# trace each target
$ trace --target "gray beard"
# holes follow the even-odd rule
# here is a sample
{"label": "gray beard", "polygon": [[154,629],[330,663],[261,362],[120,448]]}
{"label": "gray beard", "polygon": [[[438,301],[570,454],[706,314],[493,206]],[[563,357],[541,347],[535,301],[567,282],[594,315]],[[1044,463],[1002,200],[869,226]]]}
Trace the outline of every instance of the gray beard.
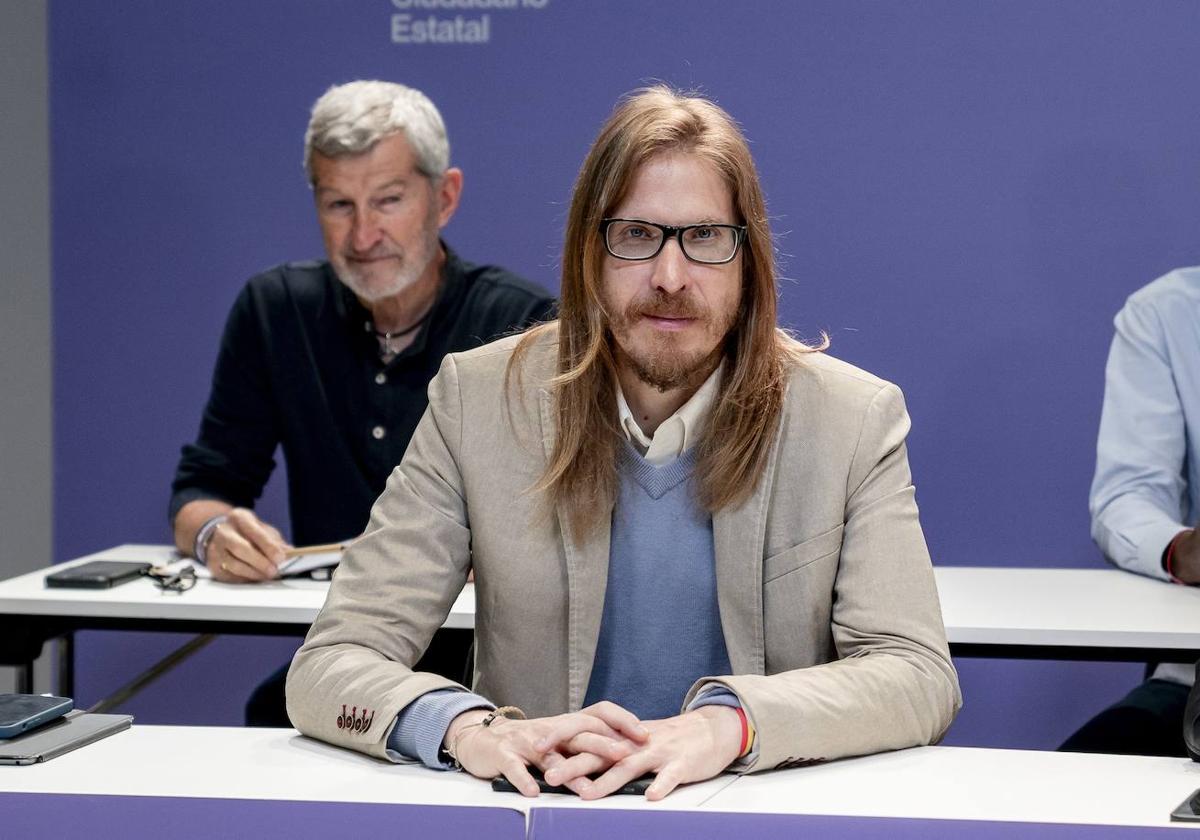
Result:
{"label": "gray beard", "polygon": [[381,287],[368,288],[359,275],[344,264],[340,266],[334,265],[335,272],[341,282],[363,301],[373,303],[399,294],[416,283],[437,255],[440,244],[438,229],[436,225],[436,215],[426,221],[424,246],[419,253],[401,253],[401,264],[389,282]]}
{"label": "gray beard", "polygon": [[397,295],[413,285],[420,277],[424,267],[414,271],[413,266],[406,261],[393,277],[391,281],[381,286],[368,287],[355,272],[345,268],[336,272],[339,279],[345,285],[361,300],[372,303]]}

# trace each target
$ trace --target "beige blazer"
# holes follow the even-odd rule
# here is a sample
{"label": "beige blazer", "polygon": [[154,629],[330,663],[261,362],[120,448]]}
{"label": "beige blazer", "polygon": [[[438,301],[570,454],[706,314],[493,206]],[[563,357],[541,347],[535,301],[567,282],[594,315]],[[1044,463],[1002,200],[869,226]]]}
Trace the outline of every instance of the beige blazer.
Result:
{"label": "beige blazer", "polygon": [[[433,674],[411,672],[474,567],[476,578],[476,654],[474,689],[498,704],[519,706],[533,718],[580,709],[589,682],[605,597],[609,548],[607,528],[585,545],[565,540],[559,519],[528,489],[540,478],[554,439],[551,402],[544,384],[555,371],[556,343],[552,334],[532,348],[511,414],[505,410],[504,375],[515,337],[446,358],[429,388],[430,405],[372,514],[364,536],[345,554],[326,602],[292,664],[287,681],[287,710],[298,730],[323,740],[386,758],[386,737],[399,711],[425,691],[457,685]],[[898,388],[824,354],[813,353],[793,368],[783,417],[763,478],[745,504],[713,515],[719,609],[733,674],[703,676],[680,704],[712,682],[735,691],[758,731],[756,770],[926,744],[939,740],[962,702],[948,651],[930,560],[920,527],[904,442],[910,424]]]}

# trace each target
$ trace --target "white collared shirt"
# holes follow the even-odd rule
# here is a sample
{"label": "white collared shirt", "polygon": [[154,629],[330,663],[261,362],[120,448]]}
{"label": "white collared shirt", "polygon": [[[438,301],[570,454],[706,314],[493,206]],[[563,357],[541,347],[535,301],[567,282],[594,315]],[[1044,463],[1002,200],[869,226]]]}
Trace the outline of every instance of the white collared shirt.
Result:
{"label": "white collared shirt", "polygon": [[719,386],[723,363],[713,372],[689,399],[673,414],[659,425],[653,435],[647,436],[635,419],[619,383],[616,383],[619,423],[627,439],[652,466],[660,467],[672,463],[696,441],[709,414]]}

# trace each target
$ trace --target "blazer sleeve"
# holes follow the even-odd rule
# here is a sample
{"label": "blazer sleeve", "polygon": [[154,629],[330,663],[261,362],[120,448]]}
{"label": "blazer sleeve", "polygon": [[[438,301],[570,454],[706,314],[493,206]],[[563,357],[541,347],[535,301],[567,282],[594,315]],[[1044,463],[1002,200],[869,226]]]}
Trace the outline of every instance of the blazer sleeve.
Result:
{"label": "blazer sleeve", "polygon": [[429,405],[399,466],[393,472],[374,507],[365,533],[347,551],[335,574],[326,601],[290,667],[286,684],[287,710],[294,725],[304,734],[383,758],[394,758],[386,749],[386,738],[398,713],[418,696],[436,689],[466,689],[435,674],[415,672],[411,669],[447,616],[469,573],[470,539],[462,482],[455,455],[461,444],[462,422],[457,372],[453,356],[447,356],[429,387]]}
{"label": "blazer sleeve", "polygon": [[962,704],[956,673],[950,658],[932,568],[920,525],[904,442],[910,424],[899,389],[888,383],[877,392],[863,415],[847,481],[844,528],[833,593],[832,630],[836,659],[825,664],[771,675],[742,675],[702,680],[690,692],[685,705],[700,691],[719,683],[735,692],[756,726],[758,759],[734,770],[755,771],[928,744],[940,739]]}

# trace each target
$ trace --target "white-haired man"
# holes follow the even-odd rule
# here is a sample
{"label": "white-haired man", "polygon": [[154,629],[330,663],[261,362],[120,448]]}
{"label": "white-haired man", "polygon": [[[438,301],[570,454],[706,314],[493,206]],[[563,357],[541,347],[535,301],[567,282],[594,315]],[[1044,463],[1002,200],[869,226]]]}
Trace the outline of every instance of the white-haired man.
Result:
{"label": "white-haired man", "polygon": [[[447,353],[465,350],[544,318],[554,305],[549,293],[503,269],[463,262],[439,237],[455,212],[462,192],[463,172],[449,165],[449,143],[440,113],[423,93],[403,85],[377,81],[358,81],[331,88],[315,103],[305,139],[305,164],[329,261],[288,262],[250,279],[238,297],[226,325],[211,390],[196,442],[184,447],[172,488],[170,514],[176,547],[206,564],[218,581],[251,582],[274,578],[288,544],[281,532],[251,511],[273,469],[275,448],[281,445],[288,469],[288,493],[293,542],[299,545],[340,541],[357,535],[366,524],[370,508],[402,454],[427,404],[426,387]],[[258,690],[247,709],[247,723],[285,725],[281,673]],[[462,662],[452,655],[448,668],[461,673]]]}

